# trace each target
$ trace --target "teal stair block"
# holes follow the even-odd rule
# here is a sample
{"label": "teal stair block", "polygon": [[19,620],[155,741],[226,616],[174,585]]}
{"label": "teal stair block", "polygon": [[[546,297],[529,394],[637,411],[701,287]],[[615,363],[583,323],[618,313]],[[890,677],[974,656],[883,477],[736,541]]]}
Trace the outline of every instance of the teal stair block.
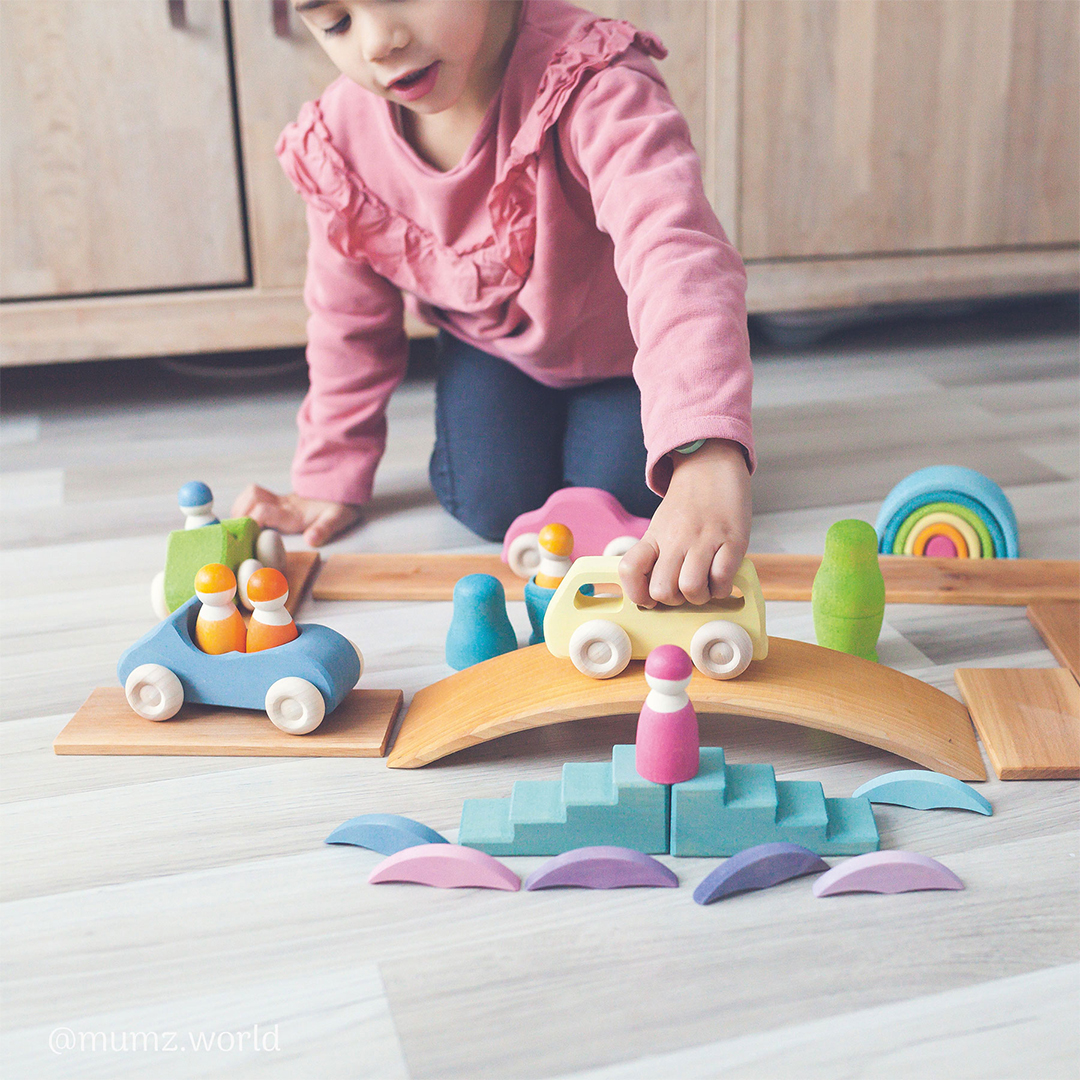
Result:
{"label": "teal stair block", "polygon": [[879,841],[872,811],[861,799],[825,799],[820,783],[801,781],[776,781],[771,765],[728,765],[720,748],[702,748],[700,772],[693,779],[671,787],[670,853],[679,856],[731,856],[749,847],[770,842],[795,842],[819,854],[855,854],[878,849]]}
{"label": "teal stair block", "polygon": [[797,843],[817,853],[826,840],[829,820],[826,801],[821,783],[814,781],[777,781],[778,802],[776,822],[777,828],[783,835],[784,841]]}
{"label": "teal stair block", "polygon": [[510,798],[509,813],[510,821],[515,824],[547,824],[565,821],[565,811],[561,796],[561,784],[557,781],[519,781],[514,784]]}
{"label": "teal stair block", "polygon": [[615,746],[611,763],[568,763],[563,767],[562,781],[517,781],[508,800],[465,800],[457,843],[497,856],[522,855],[558,855],[584,846],[625,846],[651,855],[668,851],[669,788],[640,778],[635,769],[635,747]]}
{"label": "teal stair block", "polygon": [[767,765],[726,765],[723,749],[716,747],[701,747],[699,773],[691,780],[671,786],[671,854],[682,856],[732,855],[745,848],[779,839],[775,826],[777,806],[776,786],[773,768]]}
{"label": "teal stair block", "polygon": [[880,841],[875,819],[867,796],[856,798],[829,798],[825,800],[829,821],[826,840],[817,853],[821,855],[855,855],[878,850]]}
{"label": "teal stair block", "polygon": [[495,847],[512,847],[514,830],[509,818],[509,799],[469,799],[464,803],[460,826],[459,845],[463,843],[460,837],[466,835],[483,838],[484,842]]}

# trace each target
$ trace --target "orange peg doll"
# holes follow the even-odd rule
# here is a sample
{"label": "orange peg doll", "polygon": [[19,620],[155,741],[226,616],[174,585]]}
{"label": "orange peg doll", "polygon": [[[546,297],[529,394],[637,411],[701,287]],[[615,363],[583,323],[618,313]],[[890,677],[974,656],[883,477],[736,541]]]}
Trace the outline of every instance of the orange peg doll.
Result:
{"label": "orange peg doll", "polygon": [[277,647],[295,639],[299,632],[290,614],[285,607],[289,594],[287,580],[281,572],[271,567],[263,567],[252,574],[248,581],[247,592],[253,608],[247,632],[247,652],[254,652]]}
{"label": "orange peg doll", "polygon": [[233,601],[237,586],[233,572],[223,564],[212,563],[203,566],[195,575],[195,588],[197,597],[203,603],[197,618],[195,631],[196,643],[206,653],[217,655],[234,651],[245,652],[246,630],[243,619]]}
{"label": "orange peg doll", "polygon": [[540,560],[534,580],[537,586],[552,589],[557,588],[570,567],[574,541],[573,534],[567,526],[559,523],[550,523],[543,527],[538,536]]}

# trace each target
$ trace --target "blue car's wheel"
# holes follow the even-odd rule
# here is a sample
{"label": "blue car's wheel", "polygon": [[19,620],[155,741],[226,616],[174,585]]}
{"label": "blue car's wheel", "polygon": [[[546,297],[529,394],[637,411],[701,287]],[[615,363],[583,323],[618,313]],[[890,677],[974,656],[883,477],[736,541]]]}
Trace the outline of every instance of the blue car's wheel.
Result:
{"label": "blue car's wheel", "polygon": [[184,701],[184,691],[179,679],[172,671],[160,664],[148,663],[140,665],[132,670],[125,681],[125,695],[130,706],[139,715],[146,719],[160,721],[169,719],[178,712]]}
{"label": "blue car's wheel", "polygon": [[307,680],[294,676],[278,679],[267,691],[265,702],[266,711],[271,722],[281,730],[294,735],[303,735],[315,730],[321,723],[325,714],[325,702],[319,690]]}

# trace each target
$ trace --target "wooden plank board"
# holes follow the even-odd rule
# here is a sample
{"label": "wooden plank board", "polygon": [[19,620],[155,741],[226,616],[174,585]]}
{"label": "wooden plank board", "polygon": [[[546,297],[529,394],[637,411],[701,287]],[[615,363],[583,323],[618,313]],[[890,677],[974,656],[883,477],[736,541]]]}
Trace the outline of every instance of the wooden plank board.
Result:
{"label": "wooden plank board", "polygon": [[[1080,562],[1069,560],[1034,560],[1018,559],[968,560],[899,556],[880,556],[888,603],[936,603],[998,605],[1017,605],[1053,601],[1080,602]],[[328,600],[451,600],[455,581],[467,573],[489,573],[501,579],[509,600],[522,600],[523,584],[495,554],[386,554],[344,553],[329,556],[313,587],[313,597]],[[813,578],[820,563],[820,556],[765,553],[749,555],[755,564],[766,600],[810,601]]]}
{"label": "wooden plank board", "polygon": [[313,733],[294,737],[276,728],[262,712],[188,704],[170,721],[156,722],[142,719],[129,708],[122,687],[96,688],[56,738],[52,746],[57,755],[265,756],[270,757],[384,757],[392,727],[403,701],[403,692],[390,689],[354,689]]}
{"label": "wooden plank board", "polygon": [[[887,603],[932,603],[990,605],[1020,605],[1037,602],[1066,600],[1080,602],[1080,562],[1072,560],[984,559],[961,559],[882,555],[879,561],[885,581]],[[758,570],[765,598],[771,600],[810,600],[813,578],[820,563],[819,556],[777,554],[750,555]]]}
{"label": "wooden plank board", "polygon": [[289,598],[285,607],[294,617],[310,586],[321,561],[319,553],[315,551],[288,551],[285,572],[289,589]]}
{"label": "wooden plank board", "polygon": [[[688,692],[698,713],[761,717],[816,728],[876,746],[962,780],[983,780],[987,777],[968,714],[962,704],[936,688],[890,668],[818,646],[771,636],[769,658],[755,662],[740,677],[723,682],[694,673]],[[525,729],[592,717],[638,713],[648,692],[641,661],[635,661],[618,677],[597,681],[578,673],[569,660],[554,658],[543,644],[508,653],[464,670],[416,693],[386,763],[394,768],[415,768],[471,745]]]}
{"label": "wooden plank board", "polygon": [[1080,603],[1072,602],[1030,604],[1027,609],[1027,616],[1043,638],[1044,642],[1061,665],[1069,669],[1075,678],[1080,679]]}
{"label": "wooden plank board", "polygon": [[451,600],[455,583],[460,577],[475,573],[491,574],[502,581],[508,600],[523,600],[523,583],[496,554],[400,553],[342,553],[328,556],[313,586],[312,596],[320,600]]}
{"label": "wooden plank board", "polygon": [[954,677],[997,774],[1003,780],[1067,779],[1080,777],[1080,685],[1066,669],[956,669]]}

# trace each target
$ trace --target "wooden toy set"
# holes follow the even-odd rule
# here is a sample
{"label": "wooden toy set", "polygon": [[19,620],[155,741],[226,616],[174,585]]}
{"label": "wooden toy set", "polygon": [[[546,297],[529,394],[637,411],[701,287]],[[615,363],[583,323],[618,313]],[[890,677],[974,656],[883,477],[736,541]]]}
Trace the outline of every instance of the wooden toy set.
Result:
{"label": "wooden toy set", "polygon": [[[496,556],[335,556],[315,583],[315,596],[362,598],[452,598],[457,602],[446,655],[458,674],[417,692],[388,759],[390,767],[417,767],[476,742],[532,726],[637,710],[650,691],[640,661],[657,644],[679,642],[691,652],[696,669],[689,687],[699,711],[772,718],[836,732],[889,750],[962,780],[985,777],[972,720],[1002,778],[1080,776],[1077,670],[1080,666],[1080,576],[1076,562],[1019,560],[1013,512],[1000,488],[975,472],[948,467],[920,471],[898,484],[884,502],[874,535],[865,523],[839,522],[826,538],[826,557],[761,555],[743,565],[737,596],[711,610],[643,612],[617,594],[617,552],[635,543],[649,523],[628,516],[609,495],[589,489],[567,489],[510,528],[502,557],[541,577],[525,584]],[[125,654],[119,673],[126,684],[135,668],[157,662],[144,649],[196,654],[197,664],[248,665],[221,681],[248,688],[216,696],[195,672],[163,680],[137,681],[127,696],[147,712],[167,712],[185,723],[134,726],[116,691],[96,691],[55,741],[56,753],[386,753],[402,693],[340,688],[353,675],[347,664],[324,685],[286,670],[285,660],[315,645],[319,627],[302,628],[295,641],[283,642],[295,627],[286,613],[295,609],[319,560],[313,553],[284,553],[279,536],[246,520],[218,522],[206,485],[189,484],[179,493],[187,528],[173,533],[154,597],[170,611],[164,623]],[[955,676],[968,708],[920,681],[871,662],[884,602],[1022,603],[1064,668],[1058,671],[959,670]],[[256,610],[244,630],[245,651],[212,656],[199,647],[199,603],[207,634],[239,633],[229,605],[214,605],[214,588],[195,598],[195,573],[213,561],[236,574],[237,600]],[[764,635],[765,598],[811,600],[818,638],[831,649]],[[265,642],[264,655],[280,681],[297,677],[317,687],[319,702],[290,699],[278,710],[281,731],[268,731],[265,679],[253,677],[260,657],[246,642]],[[518,650],[504,601],[528,595],[535,646]],[[284,564],[289,604],[283,605],[252,576],[261,564]],[[558,514],[574,527],[540,537]],[[875,536],[880,552],[912,552],[868,557]]]}

